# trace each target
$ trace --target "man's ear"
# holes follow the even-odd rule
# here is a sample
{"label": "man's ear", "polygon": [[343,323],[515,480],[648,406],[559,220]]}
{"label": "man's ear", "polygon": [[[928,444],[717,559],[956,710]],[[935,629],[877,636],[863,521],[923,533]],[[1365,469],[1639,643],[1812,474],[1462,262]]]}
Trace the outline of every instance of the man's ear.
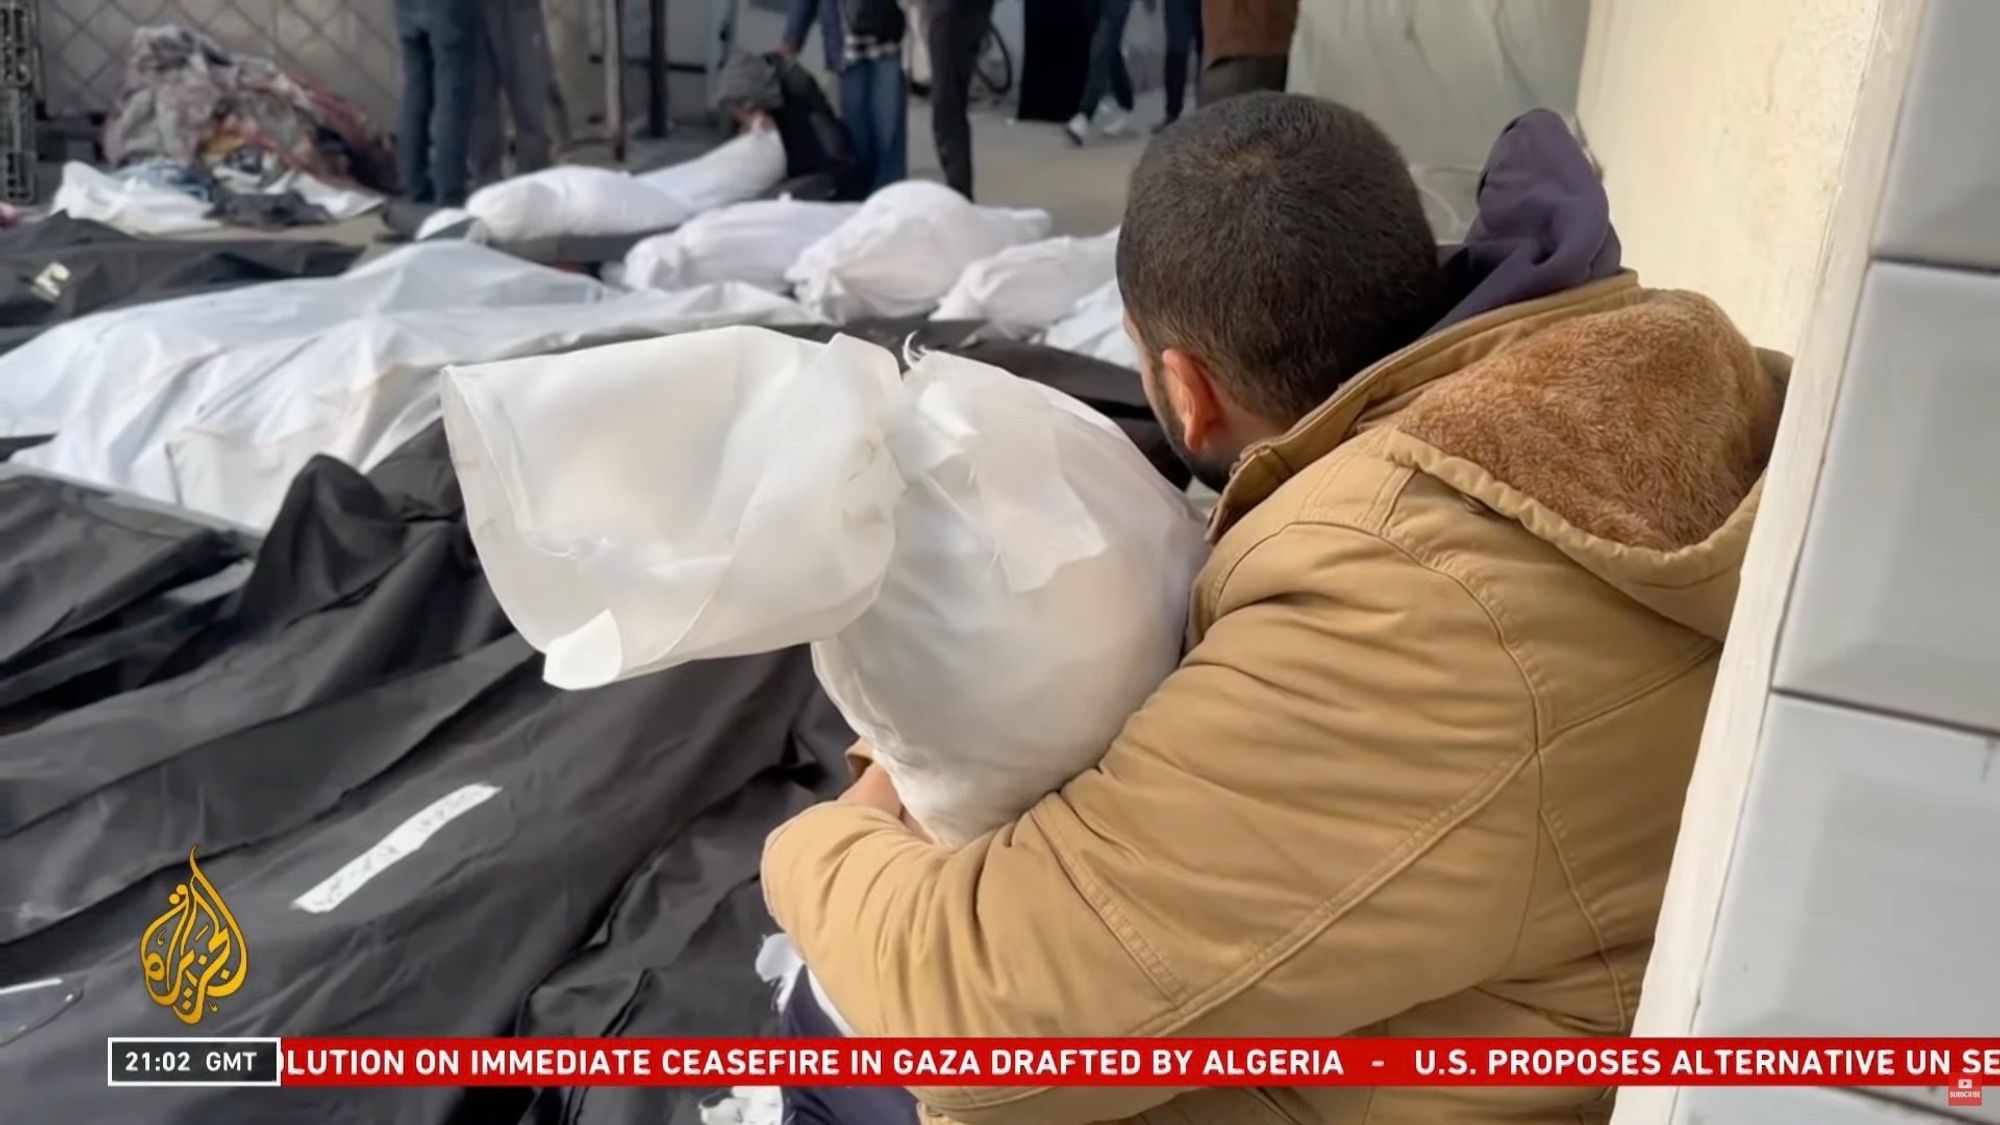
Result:
{"label": "man's ear", "polygon": [[1188,451],[1200,456],[1219,437],[1226,424],[1225,401],[1210,369],[1200,358],[1182,349],[1170,348],[1161,355],[1162,381],[1164,391],[1183,430],[1181,441]]}

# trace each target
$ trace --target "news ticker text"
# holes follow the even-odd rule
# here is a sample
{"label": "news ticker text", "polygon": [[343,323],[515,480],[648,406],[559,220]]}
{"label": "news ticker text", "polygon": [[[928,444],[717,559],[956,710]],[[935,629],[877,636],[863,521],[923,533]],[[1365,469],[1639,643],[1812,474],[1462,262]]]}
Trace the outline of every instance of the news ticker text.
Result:
{"label": "news ticker text", "polygon": [[1377,1039],[743,1039],[287,1038],[115,1038],[108,1041],[110,1085],[313,1086],[1008,1086],[1109,1085],[1170,1086],[1939,1086],[2000,1078],[2000,1038]]}

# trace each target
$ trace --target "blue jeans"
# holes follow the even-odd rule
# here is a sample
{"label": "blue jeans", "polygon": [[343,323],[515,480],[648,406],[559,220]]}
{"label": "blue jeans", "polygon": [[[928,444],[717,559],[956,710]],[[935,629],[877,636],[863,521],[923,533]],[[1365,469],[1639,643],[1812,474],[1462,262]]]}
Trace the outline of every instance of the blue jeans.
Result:
{"label": "blue jeans", "polygon": [[475,48],[475,122],[470,133],[470,154],[475,182],[484,183],[501,180],[507,146],[499,109],[503,92],[513,129],[514,174],[524,174],[547,168],[551,159],[550,119],[554,84],[553,67],[542,0],[487,0],[482,46]]}
{"label": "blue jeans", "polygon": [[1101,0],[1098,23],[1092,37],[1089,71],[1078,112],[1086,119],[1092,119],[1108,89],[1123,110],[1131,112],[1135,104],[1133,84],[1123,58],[1122,47],[1131,10],[1131,0]]}
{"label": "blue jeans", "polygon": [[858,160],[868,173],[870,191],[907,179],[907,90],[900,56],[849,63],[840,73],[841,113],[854,144]]}
{"label": "blue jeans", "polygon": [[463,203],[467,189],[469,148],[478,57],[484,45],[478,0],[396,0],[395,16],[403,59],[403,89],[399,119],[398,154],[405,195],[418,202],[455,206]]}
{"label": "blue jeans", "polygon": [[1164,18],[1166,39],[1165,50],[1166,120],[1178,120],[1183,111],[1191,57],[1198,60],[1202,49],[1202,12],[1200,0],[1165,0]]}

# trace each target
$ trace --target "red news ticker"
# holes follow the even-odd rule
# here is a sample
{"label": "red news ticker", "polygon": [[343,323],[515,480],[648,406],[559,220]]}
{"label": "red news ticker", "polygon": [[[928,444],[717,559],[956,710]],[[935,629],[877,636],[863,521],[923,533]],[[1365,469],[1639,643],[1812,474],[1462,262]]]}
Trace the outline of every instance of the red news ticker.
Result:
{"label": "red news ticker", "polygon": [[887,1039],[283,1038],[279,1045],[279,1084],[287,1086],[1003,1086],[1728,1086],[1951,1086],[1963,1079],[2000,1079],[2000,1038],[1453,1038],[1185,1038]]}

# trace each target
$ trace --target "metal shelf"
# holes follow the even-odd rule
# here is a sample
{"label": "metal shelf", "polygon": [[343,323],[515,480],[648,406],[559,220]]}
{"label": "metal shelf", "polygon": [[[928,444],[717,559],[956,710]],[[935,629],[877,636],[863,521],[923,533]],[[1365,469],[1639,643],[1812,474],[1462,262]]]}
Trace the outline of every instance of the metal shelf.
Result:
{"label": "metal shelf", "polygon": [[15,203],[31,203],[36,199],[38,155],[36,138],[37,104],[40,79],[37,0],[0,0],[0,199]]}

